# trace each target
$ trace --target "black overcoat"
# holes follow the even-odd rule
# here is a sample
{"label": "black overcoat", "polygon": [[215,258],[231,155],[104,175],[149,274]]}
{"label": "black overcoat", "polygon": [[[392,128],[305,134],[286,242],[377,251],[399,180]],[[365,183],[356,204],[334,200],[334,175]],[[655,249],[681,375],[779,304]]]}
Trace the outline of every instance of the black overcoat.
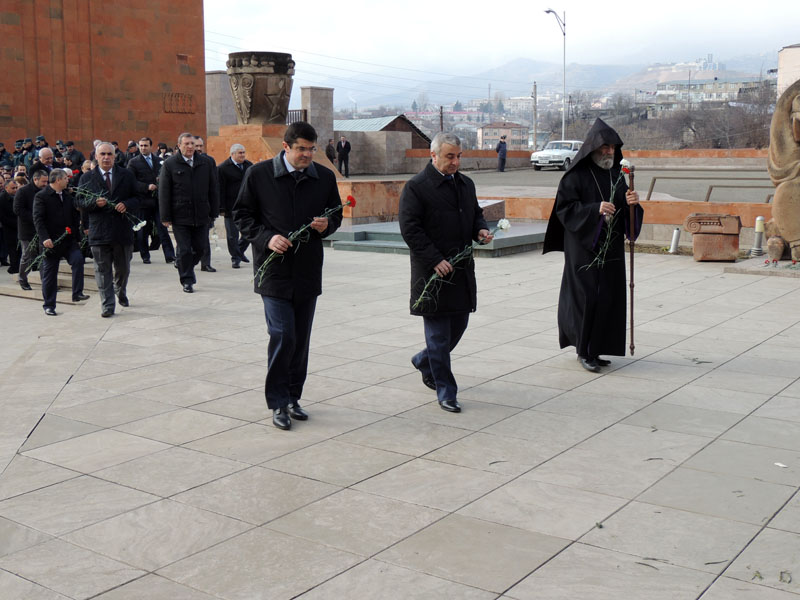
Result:
{"label": "black overcoat", "polygon": [[18,189],[14,197],[13,209],[17,217],[18,239],[31,241],[37,233],[33,221],[33,204],[35,195],[43,188],[38,188],[32,181]]}
{"label": "black overcoat", "polygon": [[133,245],[134,234],[133,229],[134,224],[125,214],[119,212],[109,204],[98,208],[95,197],[80,194],[80,190],[86,190],[94,194],[98,194],[116,203],[123,203],[133,216],[138,213],[138,200],[136,192],[136,181],[132,172],[124,167],[114,166],[111,175],[112,188],[110,194],[98,166],[85,173],[81,177],[76,199],[77,205],[85,211],[88,224],[90,245],[108,245],[112,244]]}
{"label": "black overcoat", "polygon": [[127,167],[133,174],[136,181],[136,189],[139,206],[140,211],[151,211],[155,209],[157,205],[157,190],[151,191],[147,188],[152,184],[157,184],[159,172],[162,164],[162,160],[152,152],[150,155],[153,165],[151,169],[143,155],[139,154],[132,158],[128,163]]}
{"label": "black overcoat", "polygon": [[[313,161],[297,181],[285,167],[282,151],[278,157],[256,164],[246,171],[233,211],[233,218],[243,237],[252,244],[254,254],[253,267],[255,273],[271,252],[267,246],[272,237],[277,234],[286,237],[322,214],[326,209],[341,206],[341,201],[334,172]],[[322,293],[323,239],[337,230],[342,220],[342,211],[340,210],[328,218],[328,228],[321,234],[309,228],[307,241],[296,242],[284,255],[271,263],[260,286],[257,276],[254,281],[254,291],[262,295],[286,299],[308,299]]]}
{"label": "black overcoat", "polygon": [[49,254],[62,257],[66,256],[71,248],[79,244],[81,237],[81,215],[72,195],[66,189],[62,194],[63,202],[59,197],[57,192],[48,184],[35,195],[32,212],[35,228],[41,243],[48,239],[54,242],[64,233],[67,227],[71,228],[71,233],[52,249],[48,251]]}
{"label": "black overcoat", "polygon": [[219,213],[219,192],[216,167],[210,158],[204,155],[194,155],[193,166],[189,167],[181,153],[177,152],[164,161],[160,173],[158,183],[159,208],[162,221],[185,226],[208,226],[209,219],[215,219]]}
{"label": "black overcoat", "polygon": [[0,193],[0,224],[2,228],[13,232],[14,237],[17,237],[18,227],[18,220],[13,210],[14,196],[11,195],[3,189]]}
{"label": "black overcoat", "polygon": [[[575,346],[578,354],[585,357],[604,355],[625,356],[626,307],[625,237],[630,235],[630,210],[624,196],[628,188],[624,177],[620,177],[621,140],[614,130],[597,118],[575,160],[560,182],[547,230],[543,252],[564,250],[565,261],[559,298],[558,321],[560,347]],[[610,170],[601,169],[591,159],[591,152],[604,144],[616,144],[614,164]],[[612,201],[616,208],[615,218],[609,224],[599,212],[601,201]],[[643,210],[640,205],[635,208],[635,225],[634,236],[638,236],[643,218]],[[613,183],[617,182],[612,200],[610,196]]]}
{"label": "black overcoat", "polygon": [[[426,168],[407,182],[401,195],[399,209],[399,222],[402,235],[410,250],[411,276],[410,306],[415,303],[429,277],[434,273],[433,268],[443,260],[449,259],[477,240],[479,230],[488,228],[477,200],[473,180],[457,172],[452,181],[446,179],[430,162]],[[477,297],[474,261],[471,256],[467,261],[460,263],[440,287],[438,298],[411,309],[411,315],[442,315],[475,312],[477,304]]]}
{"label": "black overcoat", "polygon": [[220,191],[220,210],[225,212],[226,217],[231,217],[236,200],[246,171],[254,164],[247,160],[243,161],[243,169],[236,165],[230,157],[218,165],[218,175]]}

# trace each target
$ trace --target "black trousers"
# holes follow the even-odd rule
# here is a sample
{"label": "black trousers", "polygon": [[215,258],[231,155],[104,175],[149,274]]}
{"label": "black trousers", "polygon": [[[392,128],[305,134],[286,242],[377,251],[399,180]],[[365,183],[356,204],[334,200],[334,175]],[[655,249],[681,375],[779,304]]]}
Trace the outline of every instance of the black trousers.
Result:
{"label": "black trousers", "polygon": [[203,253],[208,239],[208,230],[207,225],[194,226],[173,224],[173,233],[175,237],[177,248],[177,253],[176,262],[180,280],[182,284],[196,284],[196,279],[194,271],[194,266],[198,264]]}
{"label": "black trousers", "polygon": [[439,402],[457,399],[458,386],[451,369],[451,361],[450,354],[462,337],[467,327],[469,319],[469,313],[458,313],[460,314],[423,316],[426,347],[412,358],[412,364],[427,377],[432,377],[436,384],[437,398]]}
{"label": "black trousers", "polygon": [[[43,261],[40,274],[41,278],[43,299],[44,299],[43,307],[55,309],[58,286],[58,272],[61,256],[55,255],[46,255]],[[64,257],[71,266],[72,274],[72,296],[74,297],[83,293],[84,285],[84,258],[77,245],[73,244],[66,252]]]}

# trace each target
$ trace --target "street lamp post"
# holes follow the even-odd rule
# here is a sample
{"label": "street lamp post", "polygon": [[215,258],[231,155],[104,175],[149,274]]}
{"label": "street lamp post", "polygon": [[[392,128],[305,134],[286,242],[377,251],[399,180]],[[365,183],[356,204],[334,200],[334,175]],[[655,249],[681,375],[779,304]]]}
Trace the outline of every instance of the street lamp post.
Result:
{"label": "street lamp post", "polygon": [[565,20],[565,11],[563,12],[561,18],[553,9],[547,9],[544,13],[550,13],[555,17],[562,32],[563,38],[563,79],[562,102],[562,140],[565,140],[565,128],[566,106],[566,43]]}

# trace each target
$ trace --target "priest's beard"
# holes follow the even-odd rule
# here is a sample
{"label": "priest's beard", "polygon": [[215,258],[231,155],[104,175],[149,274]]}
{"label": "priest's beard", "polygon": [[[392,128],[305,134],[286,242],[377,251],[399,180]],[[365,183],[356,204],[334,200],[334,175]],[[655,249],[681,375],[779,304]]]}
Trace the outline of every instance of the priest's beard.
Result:
{"label": "priest's beard", "polygon": [[604,156],[599,148],[591,153],[591,158],[594,163],[598,166],[603,169],[608,170],[613,166],[614,156]]}

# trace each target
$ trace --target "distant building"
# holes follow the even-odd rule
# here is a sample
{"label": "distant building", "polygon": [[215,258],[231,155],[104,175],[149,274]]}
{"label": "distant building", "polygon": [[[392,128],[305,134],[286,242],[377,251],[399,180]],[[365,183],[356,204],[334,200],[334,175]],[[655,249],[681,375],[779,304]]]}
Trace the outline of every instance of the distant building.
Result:
{"label": "distant building", "polygon": [[404,115],[399,115],[366,119],[339,120],[334,119],[333,125],[336,135],[343,133],[347,135],[353,132],[406,132],[411,133],[412,148],[417,149],[425,149],[429,147],[431,142],[430,138],[415,125]]}
{"label": "distant building", "polygon": [[796,81],[800,79],[800,43],[782,48],[778,53],[777,92],[778,97],[791,85]]}
{"label": "distant building", "polygon": [[494,149],[499,141],[501,136],[505,135],[507,145],[509,150],[519,150],[528,149],[529,135],[529,128],[513,122],[507,122],[497,121],[480,126],[477,131],[477,145],[478,149]]}
{"label": "distant building", "polygon": [[709,79],[676,80],[657,84],[657,90],[654,98],[648,106],[648,118],[659,118],[675,110],[686,110],[701,104],[708,106],[716,105],[720,106],[732,102],[748,103],[766,86],[774,90],[778,82],[773,78],[748,77],[733,79],[715,78]]}

